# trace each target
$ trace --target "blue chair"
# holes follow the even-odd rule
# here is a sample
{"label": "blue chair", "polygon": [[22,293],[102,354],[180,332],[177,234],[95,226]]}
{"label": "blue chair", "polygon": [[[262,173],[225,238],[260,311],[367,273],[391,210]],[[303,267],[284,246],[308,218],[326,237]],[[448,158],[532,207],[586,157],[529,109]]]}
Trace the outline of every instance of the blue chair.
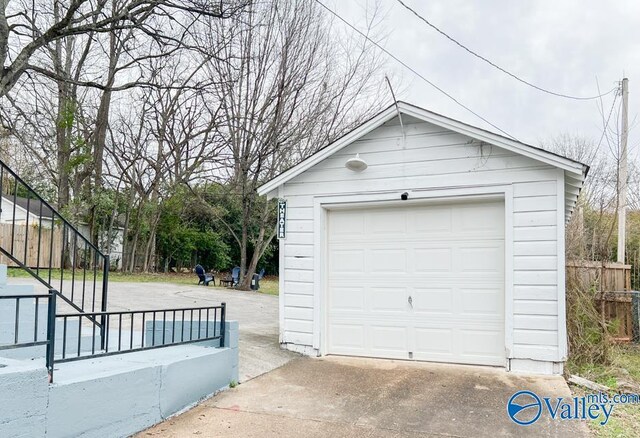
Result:
{"label": "blue chair", "polygon": [[200,264],[199,264],[195,266],[195,272],[199,279],[198,285],[202,284],[206,286],[208,286],[210,282],[214,282],[213,283],[215,287],[215,283],[214,276],[211,274],[207,274],[204,269]]}
{"label": "blue chair", "polygon": [[237,285],[239,283],[240,275],[240,267],[237,266],[232,269],[232,274],[231,274],[233,282],[233,286]]}
{"label": "blue chair", "polygon": [[220,279],[220,286],[224,285],[228,287],[232,287],[236,286],[239,282],[240,278],[240,267],[237,267],[237,266],[232,269],[231,276],[227,276]]}

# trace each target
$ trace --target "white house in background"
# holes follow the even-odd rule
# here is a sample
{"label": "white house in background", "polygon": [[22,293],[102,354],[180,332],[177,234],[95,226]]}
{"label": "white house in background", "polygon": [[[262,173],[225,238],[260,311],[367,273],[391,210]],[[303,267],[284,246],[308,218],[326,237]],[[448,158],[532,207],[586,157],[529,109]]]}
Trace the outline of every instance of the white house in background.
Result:
{"label": "white house in background", "polygon": [[[45,228],[51,228],[52,219],[52,212],[50,208],[36,199],[29,199],[21,197],[14,197],[11,195],[3,195],[1,200],[0,223],[14,223],[14,216],[16,225],[27,225],[32,226],[41,225]],[[117,266],[118,269],[122,268],[122,262],[123,240],[124,229],[120,227],[114,227],[115,235],[110,247],[110,258],[112,266]],[[82,223],[77,226],[79,232],[86,238],[90,240],[89,225]]]}
{"label": "white house in background", "polygon": [[52,214],[51,209],[38,200],[32,199],[28,200],[22,197],[14,197],[10,195],[4,195],[1,197],[0,212],[0,223],[13,223],[15,218],[15,223],[21,225],[27,224],[27,217],[29,225],[40,225],[39,218],[42,214],[42,227],[51,228],[51,220]]}
{"label": "white house in background", "polygon": [[330,145],[260,187],[258,193],[286,201],[285,237],[280,240],[280,342],[285,348],[311,355],[331,354],[500,366],[512,371],[559,374],[567,357],[565,290],[564,228],[589,169],[586,165],[405,103],[390,107]]}
{"label": "white house in background", "polygon": [[[114,226],[114,236],[113,234],[109,253],[111,266],[121,269],[123,260],[123,243],[124,229],[121,227]],[[80,223],[77,228],[85,238],[90,240],[90,232],[89,225],[84,223]],[[99,238],[99,242],[106,241],[107,237],[105,232]]]}

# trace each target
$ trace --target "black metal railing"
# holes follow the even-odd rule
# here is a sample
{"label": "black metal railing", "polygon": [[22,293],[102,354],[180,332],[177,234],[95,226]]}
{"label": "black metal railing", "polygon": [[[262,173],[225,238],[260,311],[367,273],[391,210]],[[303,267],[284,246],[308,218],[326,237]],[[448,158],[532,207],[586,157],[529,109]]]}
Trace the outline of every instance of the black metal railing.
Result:
{"label": "black metal railing", "polygon": [[[219,340],[220,347],[224,346],[226,303],[217,306],[147,310],[137,310],[59,314],[55,316],[63,335],[56,340],[62,343],[61,350],[56,354],[55,363],[60,363],[158,348],[190,343]],[[92,323],[93,320],[101,321],[101,330]]]}
{"label": "black metal railing", "polygon": [[109,256],[103,253],[84,235],[2,161],[0,159],[0,193],[5,210],[0,212],[2,219],[0,223],[0,253],[8,259],[9,266],[23,269],[49,289],[55,289],[63,300],[75,310],[81,312],[106,311],[108,288]]}
{"label": "black metal railing", "polygon": [[[5,350],[29,347],[46,346],[46,365],[51,377],[53,369],[53,356],[55,340],[55,326],[56,290],[50,290],[48,294],[10,295],[0,295],[0,315],[4,315],[0,320],[0,350]],[[40,305],[45,299],[47,303],[46,307]]]}
{"label": "black metal railing", "polygon": [[[206,341],[218,341],[219,347],[224,347],[225,337],[226,303],[222,303],[218,306],[145,310],[56,314],[56,303],[57,291],[51,289],[48,294],[10,295],[0,295],[0,351],[28,347],[46,346],[45,360],[50,382],[53,382],[54,364],[93,358]],[[47,299],[47,306],[40,305]]]}

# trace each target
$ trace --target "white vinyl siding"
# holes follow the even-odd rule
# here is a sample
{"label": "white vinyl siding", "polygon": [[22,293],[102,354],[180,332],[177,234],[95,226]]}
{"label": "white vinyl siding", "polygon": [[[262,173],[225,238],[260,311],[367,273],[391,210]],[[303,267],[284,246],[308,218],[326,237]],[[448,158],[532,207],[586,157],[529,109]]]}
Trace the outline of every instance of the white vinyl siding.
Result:
{"label": "white vinyl siding", "polygon": [[[564,265],[564,255],[559,253],[558,237],[563,231],[563,220],[564,201],[557,198],[564,191],[563,170],[497,147],[481,143],[470,138],[409,117],[403,117],[406,134],[406,143],[396,119],[388,122],[324,160],[280,187],[279,196],[287,199],[287,236],[280,243],[282,265],[281,318],[281,342],[320,350],[322,324],[314,307],[322,304],[315,299],[314,279],[325,273],[316,272],[316,244],[323,245],[324,240],[315,238],[315,203],[318,198],[367,194],[380,194],[428,191],[475,187],[512,186],[512,215],[505,223],[512,238],[512,264],[511,284],[504,284],[511,292],[512,302],[504,308],[511,309],[512,330],[505,335],[512,341],[512,350],[507,352],[508,357],[552,361],[564,361],[564,339],[558,328],[565,320],[558,317],[559,280],[565,278],[557,273]],[[369,168],[359,174],[344,168],[344,162],[357,154],[368,163]]]}

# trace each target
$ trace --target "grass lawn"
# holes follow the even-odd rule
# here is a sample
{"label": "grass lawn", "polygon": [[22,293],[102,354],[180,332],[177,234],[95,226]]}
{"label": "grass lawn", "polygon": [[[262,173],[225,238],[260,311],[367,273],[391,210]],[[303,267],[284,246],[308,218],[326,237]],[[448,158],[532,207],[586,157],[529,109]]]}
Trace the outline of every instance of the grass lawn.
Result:
{"label": "grass lawn", "polygon": [[[592,366],[576,366],[570,362],[567,365],[569,373],[578,375],[607,386],[613,390],[630,393],[640,393],[640,346],[632,344],[613,346],[611,364],[606,366],[602,365]],[[595,422],[589,424],[595,436],[608,438],[619,437],[640,437],[640,404],[627,404],[625,405],[616,405],[608,422],[604,427]],[[575,394],[579,395],[594,392],[583,388],[571,387]]]}
{"label": "grass lawn", "polygon": [[265,276],[260,282],[260,287],[259,292],[271,295],[279,295],[279,277],[275,276]]}
{"label": "grass lawn", "polygon": [[[197,284],[197,278],[195,274],[181,273],[140,273],[128,274],[117,272],[109,272],[109,282],[138,282],[142,283],[149,282],[172,283],[176,284],[193,285]],[[268,276],[260,280],[260,293],[272,295],[278,295],[279,285],[278,277],[274,276]],[[20,269],[8,269],[8,277],[16,277],[27,278],[31,276],[27,272]],[[51,279],[60,279],[61,275],[60,269],[52,270]],[[64,280],[72,278],[72,270],[64,270]],[[83,270],[76,270],[76,280],[81,280],[83,275]],[[41,270],[41,276],[47,278],[49,274],[47,270]],[[93,279],[93,271],[87,271],[87,279]],[[102,279],[102,275],[98,271],[97,276],[98,281]],[[216,277],[216,283],[220,278]]]}

